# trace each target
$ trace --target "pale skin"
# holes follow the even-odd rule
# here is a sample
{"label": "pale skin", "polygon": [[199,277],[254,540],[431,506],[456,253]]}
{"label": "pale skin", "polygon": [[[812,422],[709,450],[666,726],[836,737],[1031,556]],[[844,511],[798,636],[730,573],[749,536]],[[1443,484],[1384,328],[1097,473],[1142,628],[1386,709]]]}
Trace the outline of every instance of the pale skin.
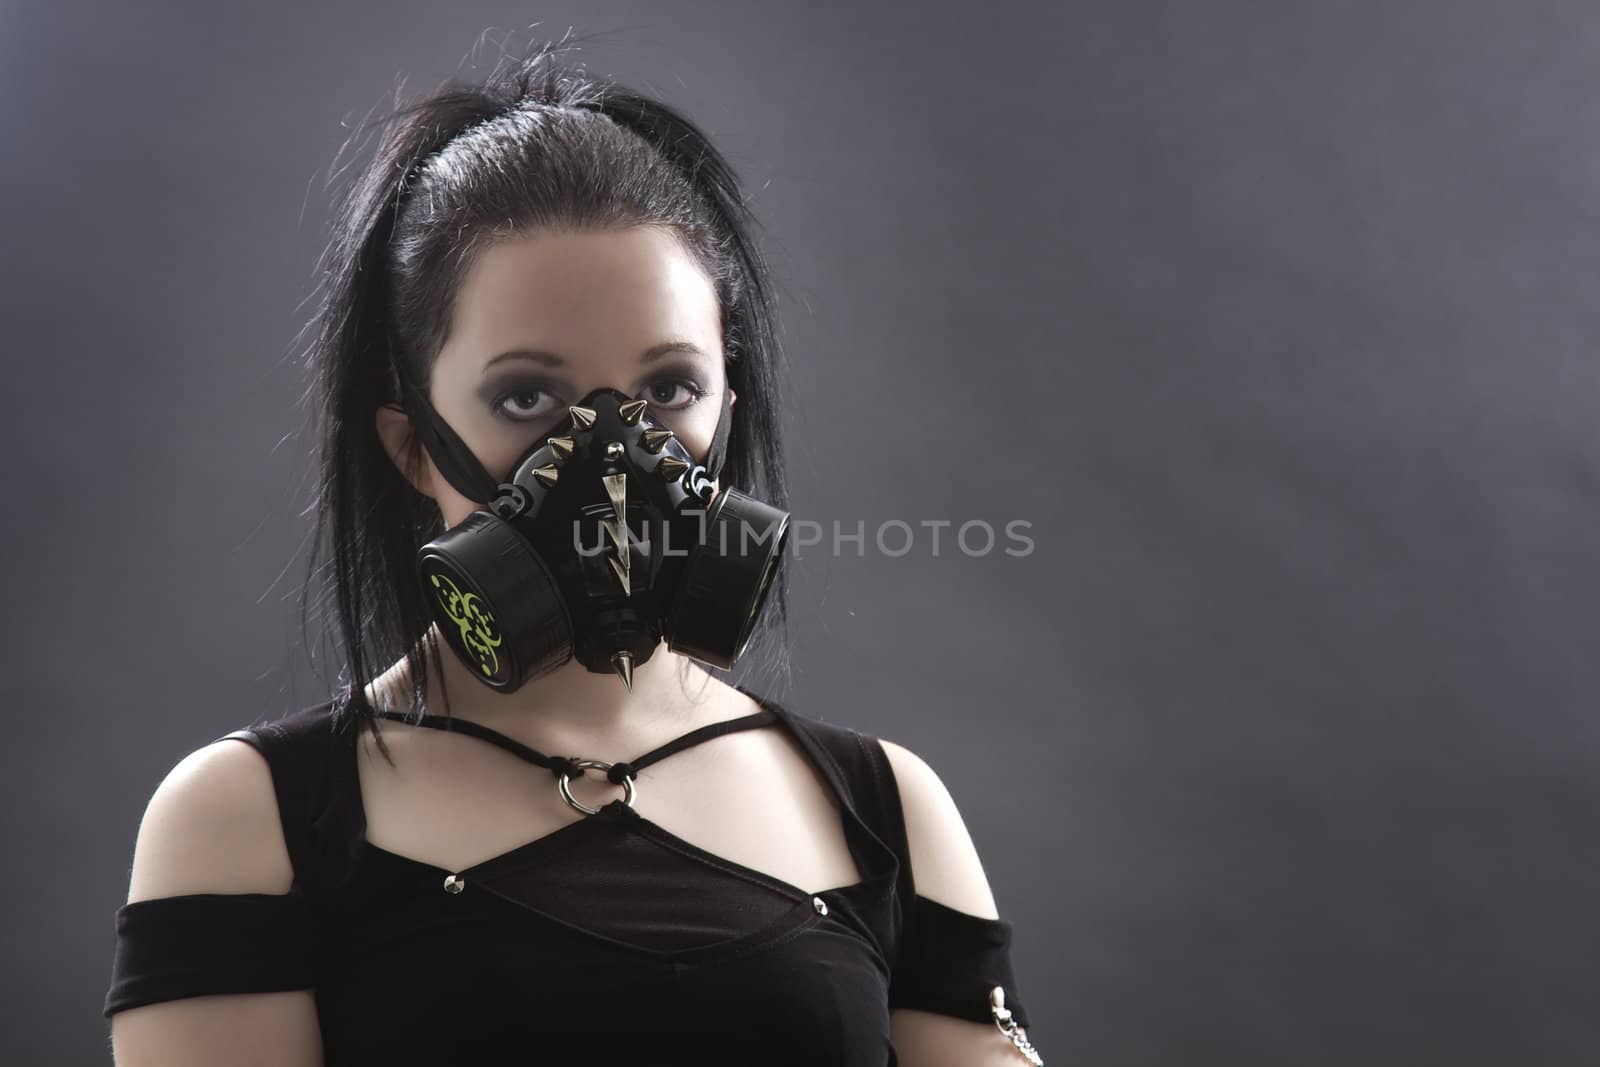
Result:
{"label": "pale skin", "polygon": [[[523,234],[495,245],[476,257],[460,289],[430,385],[430,401],[496,478],[589,391],[607,385],[644,400],[700,462],[709,450],[726,381],[716,292],[693,258],[663,229],[636,227],[614,231]],[[655,823],[715,853],[815,892],[860,880],[831,791],[782,730],[737,731],[678,753],[640,772],[636,808]],[[467,867],[583,817],[560,800],[549,775],[474,737],[386,722],[383,735],[395,761],[391,767],[364,735],[356,762],[369,839],[379,847],[451,870]],[[590,673],[575,661],[506,695],[482,687],[446,648],[441,656],[452,714],[482,723],[544,752],[608,760],[632,758],[700,725],[753,713],[757,705],[703,668],[661,646],[635,670],[631,691],[613,675]],[[219,741],[190,753],[169,772],[149,801],[135,844],[128,901],[196,893],[286,893],[293,878],[267,762],[245,742]],[[114,1061],[120,1066],[228,1064],[303,1067],[323,1063],[313,992],[202,996],[130,1009],[112,1017]],[[963,819],[939,776],[909,749],[883,740],[902,798],[916,892],[985,919],[998,917],[994,899]],[[904,1067],[1011,1067],[1023,1061],[993,1025],[919,1011],[891,1012],[892,1039]],[[402,462],[411,427],[402,409],[387,406],[374,413],[373,430],[412,485],[437,503],[449,527],[477,508],[442,479],[425,454],[414,471]],[[406,708],[405,662],[401,659],[367,690],[377,706]],[[576,798],[592,808],[618,794],[597,775],[572,783]],[[429,673],[430,707],[443,707],[438,677]],[[555,356],[496,360],[501,353],[521,350]],[[665,342],[679,342],[678,350],[643,358]]]}

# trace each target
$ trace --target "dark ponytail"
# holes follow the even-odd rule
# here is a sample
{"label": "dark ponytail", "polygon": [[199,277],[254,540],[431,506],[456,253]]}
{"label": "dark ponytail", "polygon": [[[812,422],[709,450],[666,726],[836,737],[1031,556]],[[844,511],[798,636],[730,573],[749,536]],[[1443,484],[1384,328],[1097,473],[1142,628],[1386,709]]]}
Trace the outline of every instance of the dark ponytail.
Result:
{"label": "dark ponytail", "polygon": [[[738,394],[721,480],[788,511],[779,422],[779,345],[772,288],[736,176],[705,135],[676,109],[631,90],[597,82],[557,62],[566,44],[541,46],[480,85],[449,84],[378,119],[385,134],[338,204],[328,245],[319,266],[322,300],[308,328],[314,334],[308,353],[320,427],[319,484],[305,607],[328,611],[344,663],[336,702],[341,721],[362,708],[348,699],[403,656],[408,661],[413,709],[426,709],[428,608],[416,570],[416,550],[444,530],[441,512],[396,467],[377,436],[374,421],[379,406],[400,403],[402,378],[426,390],[459,284],[477,251],[489,242],[550,225],[595,229],[650,224],[672,229],[711,279],[721,308],[728,384]],[[781,567],[761,625],[741,663],[772,671],[788,686],[787,589]],[[402,462],[414,473],[422,457],[416,434]],[[326,550],[331,568],[317,562]]]}

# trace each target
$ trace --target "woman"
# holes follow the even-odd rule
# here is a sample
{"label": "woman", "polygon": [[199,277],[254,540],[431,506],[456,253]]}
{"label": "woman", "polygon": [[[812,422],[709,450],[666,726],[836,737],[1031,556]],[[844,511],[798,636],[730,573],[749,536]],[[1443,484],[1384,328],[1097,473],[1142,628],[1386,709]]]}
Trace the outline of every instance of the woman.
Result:
{"label": "woman", "polygon": [[[935,772],[904,747],[795,712],[704,670],[740,654],[749,626],[719,659],[686,640],[623,644],[611,607],[574,614],[544,662],[518,662],[505,680],[504,641],[466,619],[466,551],[449,556],[464,531],[513,530],[524,514],[497,493],[570,491],[585,432],[603,417],[707,502],[765,500],[770,515],[786,506],[778,434],[775,333],[767,278],[733,174],[696,126],[659,102],[564,70],[549,46],[478,87],[451,86],[404,110],[340,210],[315,348],[325,429],[319,515],[332,543],[334,596],[351,682],[330,701],[222,737],[181,760],[154,793],[140,827],[106,1009],[118,1064],[529,1062],[593,1053],[626,1063],[901,1064],[919,1067],[1035,1062],[1009,966],[1009,938],[960,815]],[[609,564],[619,586],[589,590],[605,604],[626,603],[659,575],[619,549]],[[758,612],[769,581],[778,622],[786,599],[769,566],[751,600]],[[612,478],[619,520],[624,486],[666,491],[640,475]],[[497,610],[526,610],[525,582],[502,594]],[[555,594],[584,597],[570,573]],[[631,521],[608,529],[624,548]]]}

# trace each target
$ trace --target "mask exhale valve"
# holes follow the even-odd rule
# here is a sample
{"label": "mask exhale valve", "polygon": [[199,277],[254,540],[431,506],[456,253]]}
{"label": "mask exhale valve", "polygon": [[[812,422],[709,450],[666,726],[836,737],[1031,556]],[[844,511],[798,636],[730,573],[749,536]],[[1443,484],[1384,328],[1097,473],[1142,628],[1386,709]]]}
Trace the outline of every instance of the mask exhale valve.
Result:
{"label": "mask exhale valve", "polygon": [[[569,408],[566,422],[528,449],[486,505],[423,547],[418,556],[421,579],[436,621],[447,643],[482,683],[507,693],[576,657],[593,673],[615,673],[630,689],[634,669],[649,660],[659,642],[717,669],[729,669],[744,652],[782,559],[790,515],[729,486],[714,493],[713,474],[699,464],[672,432],[649,414],[647,402],[601,388]],[[480,485],[475,459],[441,423],[423,439],[450,449],[450,470],[468,470]],[[423,418],[438,419],[430,405],[417,405]]]}

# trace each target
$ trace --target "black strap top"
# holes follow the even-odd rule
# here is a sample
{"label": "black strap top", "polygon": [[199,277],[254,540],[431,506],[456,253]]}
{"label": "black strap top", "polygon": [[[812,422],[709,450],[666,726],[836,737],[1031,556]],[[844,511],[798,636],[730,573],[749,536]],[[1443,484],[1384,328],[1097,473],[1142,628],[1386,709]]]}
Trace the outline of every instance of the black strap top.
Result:
{"label": "black strap top", "polygon": [[[117,947],[104,1016],[147,1003],[209,994],[314,989],[327,1064],[481,1061],[606,1052],[625,1063],[896,1065],[888,1012],[907,1007],[990,1023],[990,989],[1001,985],[1013,1020],[1029,1026],[1010,966],[1011,924],[954,910],[914,893],[898,793],[887,759],[875,738],[793,712],[747,692],[763,706],[758,713],[698,728],[631,760],[611,764],[547,755],[472,721],[374,710],[349,695],[223,736],[254,744],[270,765],[295,878],[289,894],[194,894],[125,903],[116,914]],[[467,869],[447,870],[384,850],[367,841],[354,751],[359,721],[373,716],[470,734],[551,771],[560,786],[591,770],[624,787],[623,796],[590,810],[566,792],[570,804],[592,814]],[[734,731],[769,726],[787,729],[833,790],[860,882],[813,892],[707,851],[650,820],[629,804],[636,772],[685,748]]]}

